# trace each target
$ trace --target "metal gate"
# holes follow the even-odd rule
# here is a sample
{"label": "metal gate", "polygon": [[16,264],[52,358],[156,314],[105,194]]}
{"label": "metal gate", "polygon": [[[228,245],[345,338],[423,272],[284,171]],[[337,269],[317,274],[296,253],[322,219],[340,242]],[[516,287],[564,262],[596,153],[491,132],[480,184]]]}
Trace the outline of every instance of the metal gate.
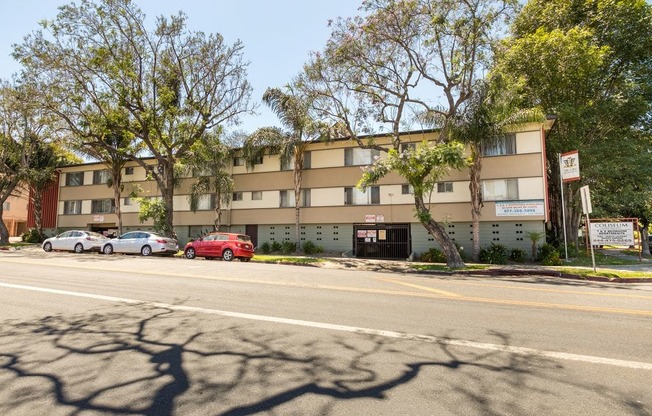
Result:
{"label": "metal gate", "polygon": [[411,242],[410,223],[405,223],[395,224],[377,223],[373,224],[354,224],[353,244],[355,256],[361,258],[394,259],[404,259],[408,258],[411,252]]}

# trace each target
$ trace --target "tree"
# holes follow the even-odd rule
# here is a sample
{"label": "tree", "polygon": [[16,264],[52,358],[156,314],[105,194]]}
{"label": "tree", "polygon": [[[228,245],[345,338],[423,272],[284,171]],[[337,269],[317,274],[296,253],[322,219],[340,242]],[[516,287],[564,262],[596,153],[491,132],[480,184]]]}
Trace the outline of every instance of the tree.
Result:
{"label": "tree", "polygon": [[[115,210],[117,221],[118,235],[123,234],[121,195],[124,189],[122,181],[122,170],[130,159],[130,155],[137,155],[143,144],[136,142],[136,138],[129,130],[128,124],[129,116],[125,110],[120,108],[114,109],[106,108],[104,115],[95,115],[87,113],[82,123],[86,140],[79,138],[72,140],[74,146],[82,153],[104,163],[111,175],[107,185],[113,189]],[[75,128],[71,133],[75,134],[79,133],[79,129]]]}
{"label": "tree", "polygon": [[6,81],[0,83],[0,244],[7,244],[9,240],[9,234],[2,218],[4,202],[19,186],[23,186],[24,182],[28,177],[29,169],[33,162],[36,150],[40,144],[41,134],[47,124],[39,111],[27,100],[33,93],[29,85],[13,85]]}
{"label": "tree", "polygon": [[[505,45],[505,50],[500,59],[503,74],[509,74],[513,85],[520,87],[531,103],[542,107],[545,113],[558,114],[558,126],[549,138],[546,146],[549,169],[549,198],[552,210],[552,240],[558,242],[563,233],[558,154],[572,150],[579,150],[582,169],[582,181],[564,184],[567,219],[567,233],[571,242],[577,240],[581,211],[578,189],[581,185],[597,183],[606,180],[605,176],[596,176],[598,167],[605,162],[602,151],[607,149],[608,159],[613,159],[624,138],[631,137],[628,132],[644,122],[650,110],[652,34],[652,8],[643,1],[635,0],[616,1],[606,0],[580,1],[548,0],[531,0],[515,20],[512,30],[513,35]],[[612,176],[619,173],[617,170],[600,174]],[[636,175],[640,183],[648,180],[642,175]],[[628,159],[620,159],[619,164],[629,163]]]}
{"label": "tree", "polygon": [[34,143],[31,157],[25,175],[24,182],[30,190],[30,195],[33,206],[33,210],[35,226],[36,231],[41,241],[45,240],[45,235],[43,231],[43,194],[49,187],[53,185],[56,174],[56,169],[64,165],[80,161],[79,159],[68,153],[57,144],[47,140],[45,137],[41,137]]}
{"label": "tree", "polygon": [[329,129],[324,123],[320,123],[313,119],[310,112],[311,102],[308,96],[302,94],[300,90],[288,84],[285,89],[273,88],[268,88],[263,95],[263,102],[271,108],[277,116],[286,130],[270,127],[262,127],[249,136],[244,145],[243,150],[248,166],[253,166],[255,160],[259,158],[267,151],[279,155],[281,167],[291,165],[293,174],[295,218],[295,247],[298,252],[301,248],[300,225],[300,213],[302,202],[302,177],[304,166],[304,158],[308,144],[318,140],[328,140],[330,136]]}
{"label": "tree", "polygon": [[203,140],[194,143],[184,161],[187,170],[199,178],[191,186],[189,198],[191,212],[196,212],[199,208],[201,198],[208,195],[214,200],[214,210],[215,214],[214,225],[214,230],[219,231],[221,226],[222,208],[231,202],[234,185],[229,169],[233,154],[233,150],[220,140],[220,136],[216,132],[212,132]]}
{"label": "tree", "polygon": [[528,122],[542,122],[544,118],[542,112],[538,109],[524,109],[518,108],[520,102],[519,97],[515,97],[500,84],[500,76],[496,76],[478,84],[473,95],[465,107],[453,120],[450,129],[453,138],[467,144],[470,152],[469,163],[472,228],[472,258],[476,263],[479,259],[480,247],[480,221],[483,204],[482,198],[481,179],[483,149],[494,144],[509,132],[517,129]]}
{"label": "tree", "polygon": [[[360,146],[386,152],[390,149],[378,145],[372,137],[365,139],[361,135],[383,129],[388,130],[391,137],[391,148],[397,157],[401,150],[402,137],[401,132],[425,113],[438,122],[440,143],[450,142],[449,128],[452,121],[472,95],[478,75],[490,64],[491,46],[499,32],[504,19],[510,16],[517,3],[510,0],[503,1],[481,0],[463,1],[401,0],[369,0],[363,2],[364,17],[337,20],[334,24],[331,37],[323,53],[314,54],[305,71],[300,83],[314,99],[313,106],[317,116],[332,123]],[[419,175],[409,175],[404,177],[415,190],[415,204],[419,220],[440,245],[450,267],[462,267],[464,263],[454,244],[440,223],[425,213],[425,195],[417,193],[425,190],[418,181]],[[418,156],[407,149],[402,157],[415,160]],[[378,173],[386,172],[386,164],[379,162]],[[439,150],[434,146],[430,151],[437,155]],[[379,178],[375,172],[369,179]],[[432,156],[433,161],[441,160]],[[429,165],[436,170],[440,167]]]}
{"label": "tree", "polygon": [[90,130],[97,123],[88,123],[89,119],[99,116],[110,122],[113,110],[125,111],[128,117],[127,130],[157,162],[158,166],[150,166],[133,151],[127,156],[147,170],[160,189],[165,218],[164,233],[173,234],[173,205],[175,168],[195,142],[202,140],[214,127],[236,123],[240,114],[252,111],[249,102],[251,88],[246,79],[247,64],[242,59],[242,44],[238,41],[231,45],[226,44],[222,35],[188,31],[186,27],[186,17],[183,13],[168,18],[158,17],[154,31],[147,28],[144,14],[129,0],[84,0],[62,7],[55,20],[42,23],[42,29],[26,37],[23,43],[15,47],[14,55],[25,67],[27,73],[41,84],[41,91],[47,91],[42,100],[68,123],[75,136],[86,142],[111,151],[120,150]]}

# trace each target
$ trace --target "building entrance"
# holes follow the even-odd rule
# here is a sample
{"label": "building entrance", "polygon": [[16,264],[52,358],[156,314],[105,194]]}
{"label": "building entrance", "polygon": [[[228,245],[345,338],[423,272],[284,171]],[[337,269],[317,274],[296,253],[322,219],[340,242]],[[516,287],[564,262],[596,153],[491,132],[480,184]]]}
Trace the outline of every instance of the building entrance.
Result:
{"label": "building entrance", "polygon": [[359,258],[398,259],[404,259],[408,258],[411,252],[411,231],[409,223],[370,223],[368,224],[354,224],[353,244],[355,256]]}

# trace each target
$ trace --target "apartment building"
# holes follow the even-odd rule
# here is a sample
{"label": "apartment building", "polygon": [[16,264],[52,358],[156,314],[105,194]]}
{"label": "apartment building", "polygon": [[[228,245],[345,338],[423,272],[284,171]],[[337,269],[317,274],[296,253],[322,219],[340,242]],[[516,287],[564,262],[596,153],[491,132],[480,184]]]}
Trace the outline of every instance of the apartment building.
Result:
{"label": "apartment building", "polygon": [[26,191],[19,189],[16,190],[16,195],[10,195],[3,204],[3,220],[11,238],[20,236],[27,231],[28,203],[28,195]]}
{"label": "apartment building", "polygon": [[[311,241],[329,251],[343,252],[353,250],[358,256],[405,258],[412,252],[420,253],[438,244],[414,217],[414,199],[409,185],[399,175],[392,173],[364,193],[355,187],[361,176],[361,167],[372,163],[376,157],[384,157],[384,153],[357,147],[354,141],[342,139],[326,143],[311,143],[308,147],[303,175],[301,202],[301,241]],[[486,148],[482,171],[484,204],[481,226],[482,246],[495,242],[513,248],[529,249],[531,243],[527,237],[529,231],[543,232],[547,216],[545,152],[545,132],[540,124],[532,124],[520,131],[507,135],[495,144]],[[252,169],[248,169],[242,157],[234,157],[231,169],[235,185],[232,203],[222,211],[224,230],[250,234],[255,243],[295,240],[295,217],[292,166],[281,166],[278,155],[265,155]],[[62,167],[58,185],[57,230],[80,228],[115,233],[117,221],[113,204],[113,190],[106,185],[110,175],[101,162]],[[470,249],[472,237],[468,170],[451,172],[437,184],[431,196],[432,217],[444,224],[449,234],[460,246]],[[188,197],[194,177],[185,177],[175,191],[174,204],[175,231],[182,243],[212,229],[214,214],[214,198],[209,194],[202,200],[198,212],[191,212]],[[160,197],[156,182],[147,179],[145,170],[134,162],[124,168],[122,207],[124,231],[150,228],[152,224],[138,222],[138,202],[129,196],[135,192],[142,197]],[[405,147],[436,138],[436,131],[409,131],[402,136]],[[389,146],[389,137],[370,136],[377,144]],[[144,159],[154,165],[155,159]]]}

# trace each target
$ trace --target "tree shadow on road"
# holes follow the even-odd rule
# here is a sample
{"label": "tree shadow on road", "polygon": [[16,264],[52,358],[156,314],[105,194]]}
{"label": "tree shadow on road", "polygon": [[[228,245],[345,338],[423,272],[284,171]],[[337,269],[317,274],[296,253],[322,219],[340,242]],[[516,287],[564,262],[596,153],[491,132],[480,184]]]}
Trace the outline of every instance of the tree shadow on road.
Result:
{"label": "tree shadow on road", "polygon": [[[198,414],[228,415],[273,414],[340,414],[344,411],[383,414],[550,414],[560,387],[573,390],[573,395],[601,400],[624,414],[646,414],[650,410],[629,395],[602,384],[566,376],[564,366],[547,358],[501,351],[477,350],[420,339],[407,340],[359,334],[342,334],[321,330],[298,331],[293,327],[214,316],[206,317],[183,311],[144,305],[119,305],[85,314],[48,316],[42,319],[0,322],[0,414],[87,414],[153,415]],[[500,345],[509,346],[511,341],[507,334],[490,334]],[[361,407],[346,407],[349,402]]]}

